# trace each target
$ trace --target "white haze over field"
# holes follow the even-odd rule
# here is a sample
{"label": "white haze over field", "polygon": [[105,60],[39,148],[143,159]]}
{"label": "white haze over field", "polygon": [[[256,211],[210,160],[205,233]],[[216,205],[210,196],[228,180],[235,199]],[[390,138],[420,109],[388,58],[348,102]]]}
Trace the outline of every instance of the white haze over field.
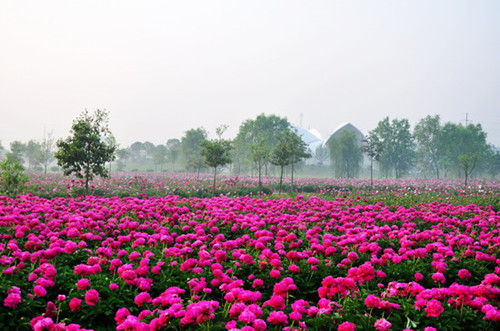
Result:
{"label": "white haze over field", "polygon": [[203,126],[212,133],[219,124],[229,124],[228,137],[234,136],[241,122],[262,113],[281,115],[298,124],[303,113],[303,127],[318,129],[325,138],[342,122],[350,122],[365,132],[374,128],[384,116],[409,118],[412,124],[428,114],[440,114],[443,121],[464,122],[467,112],[472,123],[481,123],[488,134],[488,141],[500,147],[500,1],[439,1],[433,0],[421,1],[290,1],[207,1],[67,1],[2,1],[0,5],[0,139],[5,148],[13,140],[40,139],[45,131],[60,137],[67,135],[73,118],[85,109],[105,108],[111,112],[111,128],[122,147],[138,140],[164,144],[168,138],[179,137],[189,128]]}

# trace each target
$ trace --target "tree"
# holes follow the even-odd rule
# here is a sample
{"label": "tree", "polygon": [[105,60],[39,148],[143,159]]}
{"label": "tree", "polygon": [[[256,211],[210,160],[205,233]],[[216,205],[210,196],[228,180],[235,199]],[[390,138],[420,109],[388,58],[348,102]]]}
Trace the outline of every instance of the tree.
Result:
{"label": "tree", "polygon": [[318,163],[321,166],[328,160],[329,156],[329,152],[328,148],[322,145],[320,145],[316,147],[313,157]]}
{"label": "tree", "polygon": [[370,161],[370,184],[373,188],[373,165],[374,161],[379,161],[381,153],[382,153],[382,145],[375,134],[371,132],[370,132],[368,136],[363,140],[364,145],[363,146],[363,150],[367,155]]}
{"label": "tree", "polygon": [[202,128],[195,129],[191,129],[185,132],[185,134],[181,140],[181,151],[184,162],[187,170],[196,170],[198,174],[203,166],[205,165],[204,159],[201,153],[201,147],[200,145],[202,141],[206,140],[207,132]]}
{"label": "tree", "polygon": [[282,133],[290,129],[290,124],[287,119],[274,115],[259,114],[255,119],[250,119],[245,121],[240,125],[238,133],[234,141],[234,155],[238,158],[237,163],[245,166],[247,165],[251,165],[256,161],[253,161],[252,147],[256,144],[260,145],[261,152],[259,153],[263,155],[262,161],[267,175],[267,166],[272,151],[274,147],[278,142]]}
{"label": "tree", "polygon": [[33,140],[30,140],[26,145],[25,153],[28,161],[28,169],[31,169],[39,163],[40,156],[41,152],[41,145],[37,142]]}
{"label": "tree", "polygon": [[216,182],[217,168],[225,165],[231,163],[230,151],[232,147],[230,142],[222,139],[216,140],[203,140],[200,145],[201,145],[201,154],[204,158],[204,161],[206,165],[214,169],[213,186],[213,194],[215,194],[216,186]]}
{"label": "tree", "polygon": [[26,145],[19,141],[12,141],[10,145],[10,154],[12,159],[19,161],[19,163],[23,164],[24,160],[23,156],[26,151]]}
{"label": "tree", "polygon": [[133,161],[143,160],[145,157],[145,148],[143,143],[138,141],[137,141],[133,143],[132,143],[129,148],[130,154],[132,157]]}
{"label": "tree", "polygon": [[45,173],[46,175],[48,166],[53,162],[54,158],[54,138],[53,138],[51,133],[47,134],[49,135],[44,135],[44,136],[40,144],[40,152],[38,155],[38,163],[41,164],[44,170],[44,175]]}
{"label": "tree", "polygon": [[299,136],[295,132],[289,129],[281,133],[278,141],[271,153],[270,160],[272,164],[280,167],[280,174],[279,191],[281,192],[282,188],[284,167],[288,165],[292,165],[291,174],[292,172],[292,186],[293,184],[293,165],[303,159],[311,156],[307,151],[307,146]]}
{"label": "tree", "polygon": [[435,173],[435,177],[439,179],[440,175],[439,171],[443,154],[442,133],[442,128],[439,115],[428,116],[420,120],[415,127],[413,135],[417,145],[416,158],[418,163],[422,165],[424,169],[429,168]]}
{"label": "tree", "polygon": [[253,162],[256,164],[258,172],[258,183],[260,189],[262,186],[262,169],[267,159],[268,155],[268,154],[267,150],[265,146],[265,142],[262,138],[250,145],[250,154]]}
{"label": "tree", "polygon": [[486,162],[486,172],[490,175],[492,179],[494,179],[500,171],[500,151],[494,149],[494,146],[489,146],[489,149]]}
{"label": "tree", "polygon": [[356,176],[359,171],[362,159],[362,149],[358,140],[360,139],[353,131],[341,131],[337,137],[329,139],[328,144],[330,151],[330,156],[332,164],[335,170],[336,177],[343,177],[352,178]]}
{"label": "tree", "polygon": [[414,155],[414,145],[413,138],[410,131],[410,125],[408,119],[393,119],[392,122],[387,117],[378,123],[377,127],[371,132],[373,136],[377,138],[381,145],[382,151],[379,159],[379,163],[383,172],[384,172],[387,177],[391,171],[394,170],[396,178],[400,178],[411,169]]}
{"label": "tree", "polygon": [[179,157],[180,151],[180,145],[181,143],[179,139],[171,139],[167,140],[166,146],[167,150],[167,158],[170,162],[172,165],[172,171],[176,170],[175,169],[175,164],[176,164]]}
{"label": "tree", "polygon": [[88,193],[89,183],[96,175],[103,177],[108,177],[108,172],[105,166],[106,162],[112,161],[115,157],[116,146],[109,143],[108,138],[111,134],[108,127],[108,112],[98,109],[92,114],[85,110],[73,123],[70,135],[64,140],[61,139],[57,141],[57,151],[55,155],[57,160],[58,165],[62,168],[65,175],[74,174],[76,177],[84,180],[86,192]]}
{"label": "tree", "polygon": [[308,148],[306,144],[302,139],[297,133],[298,132],[290,130],[285,134],[286,138],[288,147],[290,150],[291,179],[291,185],[293,188],[294,182],[294,170],[295,164],[303,160],[311,157],[311,155],[308,151]]}
{"label": "tree", "polygon": [[28,181],[28,177],[24,173],[24,168],[20,162],[11,155],[7,155],[7,157],[4,161],[0,162],[0,192],[7,195],[14,196],[22,192],[25,185]]}
{"label": "tree", "polygon": [[458,160],[460,166],[464,172],[464,184],[466,187],[468,183],[468,179],[475,167],[479,158],[477,153],[469,153],[467,154],[462,154],[458,156]]}
{"label": "tree", "polygon": [[160,144],[155,147],[155,150],[153,156],[153,162],[155,166],[155,170],[156,172],[158,166],[160,166],[160,171],[164,170],[163,169],[163,165],[167,162],[167,156],[168,152],[166,146]]}
{"label": "tree", "polygon": [[[458,177],[465,176],[470,177],[475,169],[480,169],[485,166],[489,149],[486,139],[486,134],[483,130],[481,124],[471,124],[464,126],[461,124],[447,123],[443,126],[441,143],[443,147],[443,160],[448,167],[456,169]],[[468,175],[465,172],[464,164],[470,171]],[[461,155],[470,155],[467,157],[462,157],[462,161],[459,160]]]}
{"label": "tree", "polygon": [[116,151],[117,159],[118,157],[117,164],[117,170],[122,171],[125,169],[126,163],[125,163],[128,159],[130,155],[129,151],[126,149],[119,149]]}

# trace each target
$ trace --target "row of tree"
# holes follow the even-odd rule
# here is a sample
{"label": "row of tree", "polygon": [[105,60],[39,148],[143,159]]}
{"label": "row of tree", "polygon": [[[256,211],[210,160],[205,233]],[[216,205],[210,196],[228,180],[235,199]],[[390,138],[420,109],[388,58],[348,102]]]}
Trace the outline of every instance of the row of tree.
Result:
{"label": "row of tree", "polygon": [[488,144],[486,140],[486,135],[480,124],[470,124],[465,126],[461,124],[451,123],[442,124],[439,115],[425,117],[420,120],[411,133],[409,121],[405,119],[395,119],[391,120],[387,117],[380,121],[375,129],[369,132],[365,138],[360,139],[352,132],[346,131],[334,139],[327,141],[336,176],[353,177],[357,175],[363,161],[363,153],[368,159],[373,177],[373,164],[377,163],[382,177],[389,177],[393,174],[397,179],[412,173],[416,177],[464,177],[466,182],[474,170],[480,173],[494,177],[498,174],[500,165],[500,154],[493,146]]}
{"label": "row of tree", "polygon": [[[10,146],[10,155],[13,159],[26,162],[30,170],[43,169],[44,173],[57,156],[59,166],[74,159],[86,159],[90,144],[102,141],[100,161],[105,162],[119,170],[191,171],[197,173],[211,167],[215,176],[221,167],[231,164],[229,171],[236,174],[248,173],[257,175],[261,184],[262,175],[279,174],[281,185],[285,170],[290,173],[292,184],[296,167],[304,167],[304,160],[313,156],[316,165],[308,167],[331,168],[335,177],[356,177],[364,165],[368,165],[373,179],[374,165],[380,176],[401,178],[405,175],[431,177],[465,177],[466,182],[473,171],[495,177],[499,169],[499,152],[486,142],[486,135],[479,124],[464,125],[452,123],[442,124],[438,115],[426,117],[419,121],[412,131],[408,120],[384,118],[366,137],[355,130],[344,130],[332,136],[324,146],[319,146],[313,151],[309,151],[305,143],[285,118],[262,114],[241,124],[237,136],[231,141],[222,138],[227,126],[221,126],[215,131],[216,139],[209,140],[207,131],[202,128],[188,129],[181,139],[170,139],[164,144],[155,145],[149,142],[136,142],[125,148],[118,148],[115,139],[107,127],[107,112],[97,111],[92,115],[86,112],[76,120],[72,128],[72,138],[79,136],[79,145],[68,140],[59,140],[57,144],[58,150],[55,154],[55,141],[49,134],[40,141],[32,140],[25,144],[15,140]],[[88,163],[72,169],[73,172],[105,174],[97,168],[92,170],[92,164]],[[68,155],[72,147],[75,155],[63,162],[63,156]]]}

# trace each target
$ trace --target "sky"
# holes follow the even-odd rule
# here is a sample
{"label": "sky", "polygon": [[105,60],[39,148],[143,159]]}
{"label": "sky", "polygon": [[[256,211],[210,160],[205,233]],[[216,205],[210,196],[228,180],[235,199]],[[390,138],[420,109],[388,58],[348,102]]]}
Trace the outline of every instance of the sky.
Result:
{"label": "sky", "polygon": [[228,124],[227,139],[235,135],[241,122],[262,113],[280,115],[292,122],[303,126],[316,129],[326,138],[342,122],[350,122],[366,133],[386,116],[393,118],[408,118],[413,125],[427,115],[439,114],[442,120],[465,123],[466,112],[471,123],[481,123],[488,134],[488,141],[500,147],[500,1],[495,0],[343,1],[271,1],[207,1],[104,1],[100,0],[72,1],[14,1],[0,0],[0,140],[5,148],[13,140],[41,139],[45,132],[52,132],[55,137],[67,137],[73,119],[85,109],[107,109],[110,113],[110,127],[122,147],[138,140],[164,144],[168,138],[180,138],[187,129],[204,126],[213,136],[216,126]]}

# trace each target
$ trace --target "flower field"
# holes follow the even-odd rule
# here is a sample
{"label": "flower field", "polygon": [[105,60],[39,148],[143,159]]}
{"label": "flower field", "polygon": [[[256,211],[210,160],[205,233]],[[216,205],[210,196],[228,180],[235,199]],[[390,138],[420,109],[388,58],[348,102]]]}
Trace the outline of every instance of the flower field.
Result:
{"label": "flower field", "polygon": [[0,329],[71,330],[87,329],[148,330],[172,329],[237,330],[403,330],[494,330],[499,328],[500,271],[499,238],[500,213],[490,206],[428,202],[409,207],[342,198],[327,200],[299,195],[293,198],[271,199],[240,197],[184,198],[172,195],[161,197],[54,197],[50,199],[24,194],[15,198],[0,197],[0,300]]}

